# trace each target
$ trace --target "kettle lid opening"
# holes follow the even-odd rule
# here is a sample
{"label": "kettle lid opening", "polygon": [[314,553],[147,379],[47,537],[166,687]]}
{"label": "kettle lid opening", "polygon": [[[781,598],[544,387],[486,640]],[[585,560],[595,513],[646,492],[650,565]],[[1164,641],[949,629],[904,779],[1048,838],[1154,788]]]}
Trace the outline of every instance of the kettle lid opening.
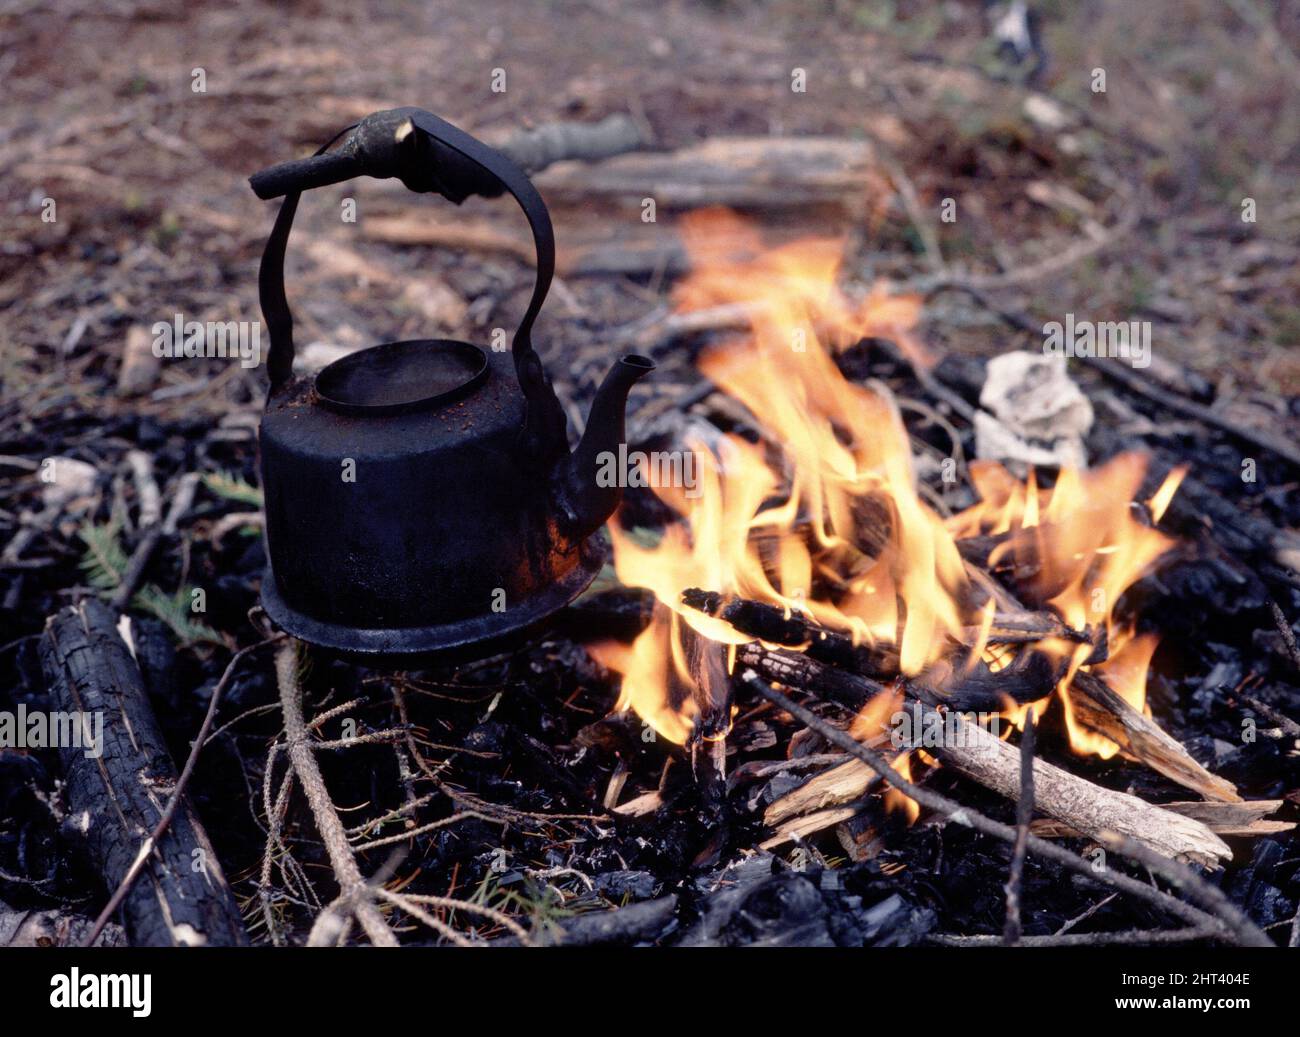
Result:
{"label": "kettle lid opening", "polygon": [[376,416],[401,413],[435,406],[463,396],[486,379],[488,368],[487,354],[479,347],[461,341],[438,339],[391,342],[368,348],[341,358],[324,368],[316,378],[315,389],[322,403],[338,413]]}

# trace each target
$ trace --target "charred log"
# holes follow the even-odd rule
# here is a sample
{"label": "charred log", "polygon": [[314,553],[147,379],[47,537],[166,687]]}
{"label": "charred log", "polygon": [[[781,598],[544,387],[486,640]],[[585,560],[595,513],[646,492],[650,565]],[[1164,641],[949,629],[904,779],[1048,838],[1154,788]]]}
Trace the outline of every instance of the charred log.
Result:
{"label": "charred log", "polygon": [[[92,859],[110,893],[121,883],[162,814],[178,776],[146,694],[140,670],[116,628],[117,614],[94,599],[61,610],[47,624],[40,648],[52,709],[84,718],[103,718],[97,746],[64,745],[59,753],[67,778],[69,809],[87,840]],[[189,804],[184,802],[156,846],[153,857],[122,902],[122,920],[130,944],[151,946],[244,945],[247,939],[236,902],[201,823]]]}

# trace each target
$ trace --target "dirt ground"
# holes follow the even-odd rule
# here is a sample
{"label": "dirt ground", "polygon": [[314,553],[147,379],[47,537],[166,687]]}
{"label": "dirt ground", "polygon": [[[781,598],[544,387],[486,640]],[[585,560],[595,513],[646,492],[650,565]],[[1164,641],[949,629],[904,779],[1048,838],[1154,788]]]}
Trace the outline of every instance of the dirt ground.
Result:
{"label": "dirt ground", "polygon": [[[1300,385],[1295,261],[1300,212],[1292,195],[1300,127],[1295,5],[1256,25],[1252,3],[1041,4],[1046,66],[1037,76],[1001,58],[977,3],[504,4],[15,4],[2,11],[0,153],[7,188],[0,291],[7,395],[65,391],[60,364],[111,376],[128,327],[185,312],[256,318],[255,263],[271,214],[244,182],[260,166],[308,152],[356,117],[392,104],[419,104],[489,138],[550,120],[628,113],[645,123],[659,148],[730,134],[867,136],[900,166],[952,272],[994,278],[1000,301],[1040,318],[1151,319],[1156,359],[1200,370],[1218,384],[1222,405],[1250,410],[1255,388],[1294,393]],[[433,320],[460,334],[476,319],[417,287],[437,258],[426,249],[359,243],[365,265],[322,266],[301,257],[312,235],[347,244],[368,215],[404,201],[392,181],[355,187],[362,218],[342,225],[317,198],[304,208],[294,240],[305,316],[313,337],[362,344]],[[898,199],[870,198],[884,219],[838,222],[854,247],[845,277],[910,282],[928,270],[919,233]],[[930,296],[925,333],[937,345],[993,353],[1007,347],[1005,332],[949,291]],[[613,325],[645,313],[647,295],[589,280],[573,283],[571,306],[549,308],[549,319]],[[560,244],[604,221],[636,220],[634,213],[572,203],[555,214]],[[233,391],[222,381],[193,401],[227,408]],[[523,266],[488,258],[492,278],[522,280]],[[502,205],[469,205],[472,216],[511,221]],[[1076,260],[1070,254],[1091,236],[1107,243]],[[955,223],[938,218],[943,198],[957,201]],[[1090,91],[1095,67],[1107,73],[1105,94]],[[1255,200],[1256,223],[1241,221],[1244,198]],[[56,222],[42,222],[43,199],[57,203]],[[804,70],[806,91],[791,90],[794,70]],[[493,70],[504,70],[504,91],[493,92]],[[195,69],[203,69],[206,92],[195,92]],[[256,393],[244,385],[232,398],[248,402]]]}

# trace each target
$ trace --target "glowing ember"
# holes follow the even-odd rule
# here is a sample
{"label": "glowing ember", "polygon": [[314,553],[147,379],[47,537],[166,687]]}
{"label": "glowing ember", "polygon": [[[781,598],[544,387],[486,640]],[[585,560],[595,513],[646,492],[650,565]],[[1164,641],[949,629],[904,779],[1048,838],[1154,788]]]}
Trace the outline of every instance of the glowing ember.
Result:
{"label": "glowing ember", "polygon": [[[921,305],[915,297],[891,297],[879,288],[853,301],[836,286],[841,243],[809,240],[763,252],[756,236],[730,215],[711,213],[689,219],[684,234],[694,268],[676,295],[682,310],[738,304],[749,314],[750,331],[704,354],[702,373],[747,407],[763,440],[759,446],[729,435],[712,451],[695,442],[702,480],[689,496],[679,489],[655,488],[682,518],[652,545],[613,524],[616,574],[625,585],[650,588],[665,610],[631,646],[598,647],[599,660],[625,675],[618,709],[633,709],[667,739],[683,744],[696,736],[699,717],[717,691],[697,687],[683,661],[683,630],[727,646],[751,640],[726,623],[680,604],[682,591],[694,587],[780,606],[863,643],[896,651],[900,675],[918,675],[952,655],[956,644],[973,645],[966,662],[1000,669],[1015,649],[989,645],[995,604],[974,587],[956,540],[972,536],[997,537],[988,568],[1012,566],[1037,606],[1052,610],[1074,631],[1106,632],[1110,661],[1088,667],[1094,645],[1059,636],[1019,648],[1045,653],[1064,673],[1057,689],[1074,749],[1110,756],[1117,746],[1073,723],[1069,685],[1081,669],[1097,670],[1136,708],[1144,706],[1146,670],[1156,643],[1113,620],[1119,598],[1173,542],[1150,526],[1167,506],[1183,473],[1174,473],[1151,499],[1146,515],[1133,503],[1146,469],[1143,457],[1125,454],[1090,472],[1062,471],[1051,489],[1017,479],[999,465],[973,462],[969,472],[981,502],[945,521],[919,497],[907,434],[889,393],[853,384],[840,373],[833,354],[867,335],[888,336],[922,364],[925,355],[910,334]],[[868,706],[853,727],[857,738],[877,733],[896,703],[893,692]],[[733,256],[736,238],[749,234],[754,255],[741,262],[721,256],[711,244],[717,234]],[[1007,716],[1017,722],[1029,706],[1009,704]],[[900,756],[894,766],[910,774],[910,756]],[[916,804],[897,796],[913,817]]]}

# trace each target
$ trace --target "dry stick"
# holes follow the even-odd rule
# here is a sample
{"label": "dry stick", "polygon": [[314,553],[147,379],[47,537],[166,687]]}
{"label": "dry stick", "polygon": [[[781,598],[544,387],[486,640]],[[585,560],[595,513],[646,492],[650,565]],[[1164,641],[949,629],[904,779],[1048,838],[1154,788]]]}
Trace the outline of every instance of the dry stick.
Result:
{"label": "dry stick", "polygon": [[1211,408],[1190,400],[1154,384],[1141,375],[1119,363],[1093,359],[1091,366],[1128,389],[1167,409],[1211,426],[1247,444],[1272,453],[1300,469],[1300,450],[1285,438],[1268,434],[1263,431],[1232,421]]}
{"label": "dry stick", "polygon": [[165,520],[151,522],[130,558],[118,586],[111,599],[111,605],[120,612],[127,607],[161,538],[174,533],[181,519],[192,505],[200,478],[199,473],[188,473],[180,479]]}
{"label": "dry stick", "polygon": [[[1137,930],[1108,933],[1033,935],[1020,937],[1019,946],[1028,947],[1112,946],[1135,946],[1182,943],[1222,937],[1222,930],[1216,926],[1194,926],[1175,930]],[[934,934],[927,938],[926,943],[942,946],[960,947],[997,946],[1003,939],[992,935],[963,935]]]}
{"label": "dry stick", "polygon": [[893,183],[902,205],[920,240],[933,273],[940,276],[946,274],[947,267],[936,231],[927,218],[914,185],[904,168],[881,141],[873,138],[880,161]]}
{"label": "dry stick", "polygon": [[[1034,761],[1036,806],[1094,839],[1113,831],[1138,839],[1165,857],[1215,867],[1233,855],[1227,844],[1199,819],[1171,812],[1128,793],[1103,788],[1042,760]],[[1014,748],[977,724],[968,723],[958,715],[956,735],[934,750],[943,764],[1012,800],[1019,792],[1017,753]],[[952,719],[951,711],[943,719]]]}
{"label": "dry stick", "polygon": [[1148,870],[1164,879],[1220,919],[1234,918],[1264,941],[1260,946],[1275,946],[1247,915],[1243,912],[1217,887],[1207,882],[1188,868],[1168,859],[1132,837],[1118,833],[1104,833],[1100,841],[1107,847],[1143,864]]}
{"label": "dry stick", "polygon": [[1242,798],[1232,783],[1208,771],[1193,758],[1183,745],[1167,733],[1152,719],[1129,703],[1117,693],[1097,674],[1080,670],[1072,679],[1069,690],[1071,705],[1076,722],[1114,742],[1128,756],[1139,761],[1161,774],[1211,800],[1222,802],[1241,802]]}
{"label": "dry stick", "polygon": [[1004,929],[1004,942],[1008,945],[1014,945],[1021,940],[1020,896],[1026,848],[1034,802],[1033,764],[1035,749],[1036,733],[1034,711],[1032,707],[1026,712],[1020,746],[1020,792],[1017,804],[1017,818],[1016,833],[1006,890],[1006,919]]}
{"label": "dry stick", "polygon": [[1297,644],[1296,637],[1287,618],[1276,601],[1270,600],[1269,604],[1276,625],[1286,647],[1289,656],[1297,671],[1300,672],[1300,648]]}
{"label": "dry stick", "polygon": [[418,905],[378,885],[374,890],[378,896],[404,911],[456,945],[463,947],[472,946],[472,942],[441,920]]}
{"label": "dry stick", "polygon": [[240,650],[232,657],[212,693],[205,716],[198,733],[192,742],[190,751],[179,777],[163,812],[154,828],[142,844],[134,862],[97,918],[90,934],[82,946],[91,947],[111,917],[118,909],[151,856],[158,841],[170,826],[192,774],[214,719],[219,702],[238,665],[247,655],[268,644],[281,640],[284,635],[277,635]]}
{"label": "dry stick", "polygon": [[[263,784],[265,809],[267,814],[267,838],[264,850],[259,877],[258,894],[263,915],[273,946],[283,946],[285,941],[275,922],[271,906],[271,881],[274,851],[277,845],[287,855],[288,851],[282,842],[281,832],[283,817],[292,789],[294,773],[291,766],[287,771],[273,804],[270,795],[270,782],[276,751],[280,745],[274,744],[269,752]],[[287,885],[289,880],[282,861],[281,869]]]}
{"label": "dry stick", "polygon": [[[1164,876],[1177,874],[1179,887],[1205,905],[1214,904],[1205,911],[1109,868],[1098,873],[1091,863],[1062,848],[1031,835],[1026,840],[1027,849],[1096,883],[1106,884],[1151,903],[1195,926],[1216,925],[1244,946],[1275,946],[1262,931],[1216,890],[1207,895],[1208,884],[1180,865],[1147,851],[1141,862]],[[929,810],[1004,842],[1015,843],[1015,828],[991,819],[940,794],[921,787],[902,777],[878,754],[859,743],[846,732],[832,726],[760,679],[751,667],[742,672],[742,680],[756,694],[783,709],[831,743],[863,761],[892,786]],[[1113,845],[1120,852],[1126,852],[1132,841]]]}
{"label": "dry stick", "polygon": [[1131,199],[1129,205],[1103,234],[1096,238],[1087,238],[1042,260],[993,274],[976,274],[950,269],[931,275],[923,275],[900,285],[902,290],[933,292],[942,288],[964,289],[972,293],[1014,286],[1060,273],[1083,260],[1109,247],[1132,231],[1138,224],[1142,214],[1140,206]]}
{"label": "dry stick", "polygon": [[290,640],[276,653],[276,670],[286,734],[286,747],[292,767],[302,785],[345,901],[375,946],[398,946],[398,940],[371,899],[371,890],[361,874],[347,837],[345,829],[330,798],[317,763],[303,715],[298,673],[298,658],[296,642]]}
{"label": "dry stick", "polygon": [[1064,935],[1076,926],[1091,917],[1096,913],[1120,895],[1116,892],[1108,895],[1091,906],[1081,914],[1066,921],[1057,931],[1055,935],[1059,936]]}

